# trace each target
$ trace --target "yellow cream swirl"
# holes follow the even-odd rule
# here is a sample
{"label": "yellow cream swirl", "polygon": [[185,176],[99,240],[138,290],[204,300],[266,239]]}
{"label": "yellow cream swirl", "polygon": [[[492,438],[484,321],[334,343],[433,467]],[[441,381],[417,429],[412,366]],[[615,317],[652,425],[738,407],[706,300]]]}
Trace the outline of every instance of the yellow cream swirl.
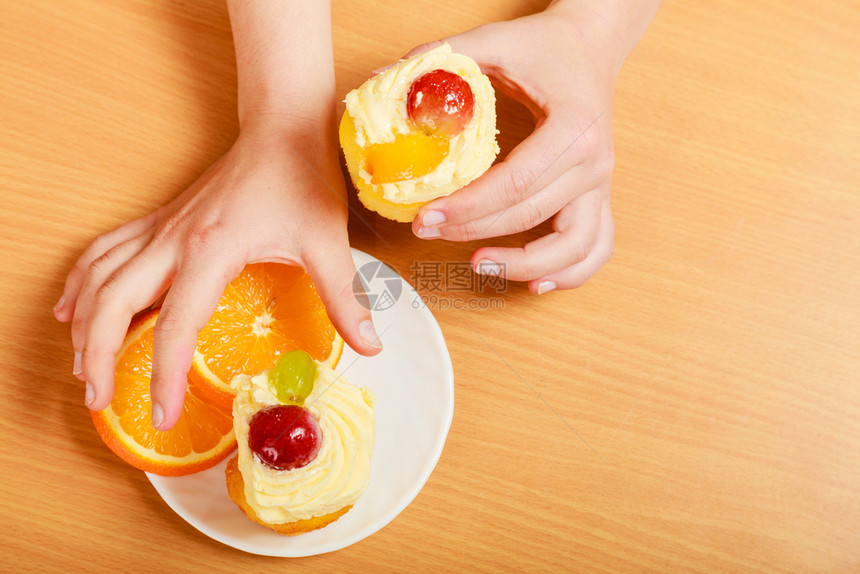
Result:
{"label": "yellow cream swirl", "polygon": [[303,404],[318,420],[322,437],[321,448],[315,459],[303,467],[287,471],[275,470],[261,463],[248,447],[249,419],[260,409],[280,403],[269,383],[266,372],[253,377],[238,375],[230,385],[237,393],[233,404],[234,427],[238,444],[238,465],[244,479],[246,500],[263,521],[274,524],[290,522],[328,514],[355,503],[368,485],[375,429],[373,410],[374,397],[370,391],[351,384],[341,375],[317,362],[318,375],[313,391]]}
{"label": "yellow cream swirl", "polygon": [[[397,182],[379,184],[385,199],[397,203],[409,203],[424,202],[447,195],[463,187],[485,172],[492,164],[499,151],[496,139],[495,95],[489,79],[483,74],[475,61],[461,54],[454,54],[447,43],[436,48],[404,60],[369,79],[358,88],[349,92],[345,97],[346,110],[353,119],[356,131],[356,142],[360,147],[393,141],[398,134],[403,135],[414,129],[407,116],[407,99],[409,90],[415,79],[430,71],[442,69],[458,74],[468,82],[475,98],[475,107],[472,119],[461,133],[450,138],[448,155],[435,170],[421,177]],[[361,168],[358,176],[372,185],[371,175]]]}

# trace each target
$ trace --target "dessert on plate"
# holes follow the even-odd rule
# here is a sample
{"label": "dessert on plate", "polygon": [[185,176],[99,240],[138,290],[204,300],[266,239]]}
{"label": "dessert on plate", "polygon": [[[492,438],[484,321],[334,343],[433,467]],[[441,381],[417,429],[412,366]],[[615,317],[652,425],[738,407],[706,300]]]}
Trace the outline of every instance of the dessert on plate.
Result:
{"label": "dessert on plate", "polygon": [[340,140],[349,173],[363,205],[387,218],[403,222],[411,221],[422,205],[434,199],[451,194],[483,174],[492,164],[499,152],[496,137],[495,95],[492,86],[475,61],[464,55],[453,53],[449,45],[443,44],[434,49],[403,60],[379,73],[345,96],[346,109],[340,124]]}
{"label": "dessert on plate", "polygon": [[255,376],[237,375],[230,383],[236,393],[233,405],[233,421],[239,451],[225,469],[229,496],[250,519],[282,534],[293,535],[318,529],[335,521],[351,509],[364,492],[368,484],[375,429],[373,407],[374,397],[370,391],[351,384],[343,376],[299,350],[281,355],[274,367]]}

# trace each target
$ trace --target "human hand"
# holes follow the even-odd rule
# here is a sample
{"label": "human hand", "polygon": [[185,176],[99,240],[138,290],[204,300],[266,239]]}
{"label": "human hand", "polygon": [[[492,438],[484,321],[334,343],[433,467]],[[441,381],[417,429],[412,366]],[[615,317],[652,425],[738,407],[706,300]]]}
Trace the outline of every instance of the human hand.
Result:
{"label": "human hand", "polygon": [[76,376],[87,383],[86,404],[95,411],[107,407],[113,395],[115,359],[133,314],[153,304],[166,292],[156,326],[151,388],[153,403],[153,425],[163,431],[172,427],[180,415],[186,387],[186,378],[199,331],[205,326],[227,284],[249,263],[271,261],[300,265],[309,272],[332,321],[347,343],[359,353],[373,355],[381,349],[368,309],[357,302],[351,289],[355,269],[348,245],[345,189],[336,151],[333,122],[329,130],[293,121],[290,127],[279,126],[261,115],[244,123],[236,143],[187,190],[163,208],[100,236],[86,249],[68,275],[60,304],[54,310],[57,320],[71,321]]}
{"label": "human hand", "polygon": [[[506,22],[485,25],[445,40],[457,52],[473,57],[501,91],[524,104],[533,114],[536,124],[534,132],[482,176],[458,192],[425,205],[413,221],[413,231],[418,237],[468,241],[513,234],[529,229],[552,217],[554,231],[519,248],[481,247],[472,256],[472,267],[479,273],[501,274],[511,280],[528,281],[530,290],[536,293],[581,286],[609,259],[613,251],[614,225],[610,202],[610,184],[614,161],[612,134],[612,96],[615,77],[627,52],[605,20],[562,1],[541,13]],[[415,48],[410,55],[435,47],[434,43]]]}

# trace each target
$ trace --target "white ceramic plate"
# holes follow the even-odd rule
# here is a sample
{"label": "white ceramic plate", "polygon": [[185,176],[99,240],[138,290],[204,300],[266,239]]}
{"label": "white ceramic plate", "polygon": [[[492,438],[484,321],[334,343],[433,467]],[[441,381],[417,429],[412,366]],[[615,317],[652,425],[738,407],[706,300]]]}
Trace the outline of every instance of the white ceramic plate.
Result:
{"label": "white ceramic plate", "polygon": [[344,548],[378,531],[396,517],[419,493],[439,459],[452,418],[454,393],[452,364],[439,326],[411,286],[372,256],[353,249],[353,257],[369,293],[375,325],[384,346],[383,352],[371,358],[359,356],[346,346],[337,368],[350,382],[371,389],[375,394],[376,433],[369,487],[350,511],[336,522],[320,530],[292,537],[280,535],[249,520],[228,497],[224,475],[225,462],[209,470],[184,477],[147,476],[164,501],[180,516],[204,534],[220,542],[250,553],[273,556],[296,557],[319,554]]}

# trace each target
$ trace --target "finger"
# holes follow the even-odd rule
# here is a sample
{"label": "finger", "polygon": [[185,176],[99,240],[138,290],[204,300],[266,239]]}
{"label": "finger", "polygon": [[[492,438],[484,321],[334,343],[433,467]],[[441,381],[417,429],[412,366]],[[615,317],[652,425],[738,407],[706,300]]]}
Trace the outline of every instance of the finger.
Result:
{"label": "finger", "polygon": [[[416,46],[400,59],[406,59],[435,49],[446,43],[450,45],[453,52],[461,54],[468,55],[480,65],[484,61],[491,60],[495,62],[498,50],[487,49],[487,34],[493,31],[492,27],[480,26],[466,32],[439,40],[430,41]],[[377,73],[391,66],[374,71]]]}
{"label": "finger", "polygon": [[121,347],[131,319],[135,312],[152,304],[166,288],[169,283],[173,268],[173,258],[150,246],[118,270],[99,287],[94,296],[81,353],[81,366],[83,378],[87,383],[87,406],[94,410],[101,410],[109,404],[113,395],[116,354]]}
{"label": "finger", "polygon": [[141,251],[150,241],[152,234],[150,230],[110,249],[91,263],[80,287],[75,304],[71,328],[71,335],[75,356],[73,374],[82,379],[81,370],[81,354],[84,344],[87,326],[95,295],[98,290],[113,274]]}
{"label": "finger", "polygon": [[332,322],[347,344],[354,350],[363,355],[374,355],[381,351],[382,344],[373,324],[369,305],[366,298],[360,303],[353,290],[356,269],[350,253],[347,241],[337,242],[338,247],[332,251],[332,245],[322,241],[317,241],[305,253],[304,260],[309,273]]}
{"label": "finger", "polygon": [[225,261],[224,253],[220,252],[216,255],[197,252],[193,257],[183,261],[165,298],[155,325],[151,386],[153,426],[159,430],[168,430],[173,427],[181,414],[187,383],[187,376],[197,344],[198,334],[206,326],[226,287],[241,271],[243,263],[230,263],[226,265],[213,265],[213,261]]}
{"label": "finger", "polygon": [[444,44],[447,40],[437,40],[425,43],[424,43],[415,47],[402,57],[402,59],[406,59],[429,51],[438,47]]}
{"label": "finger", "polygon": [[453,52],[466,55],[476,61],[484,72],[490,74],[499,67],[502,55],[498,47],[498,41],[509,42],[510,37],[509,22],[500,22],[489,25],[482,25],[458,34],[445,38],[441,41],[424,44],[425,50],[434,48],[443,43],[449,43]]}
{"label": "finger", "polygon": [[547,275],[575,264],[585,259],[594,247],[601,222],[604,193],[602,189],[595,189],[578,197],[559,212],[553,224],[553,232],[519,248],[485,247],[477,250],[473,255],[473,266],[479,273],[485,271],[489,273],[500,274],[511,280],[520,281],[527,281]]}
{"label": "finger", "polygon": [[[437,47],[443,44],[443,41],[437,40],[417,46],[400,58],[400,61],[428,51]],[[376,69],[371,72],[371,76],[375,76],[397,64],[397,62],[393,62],[389,64]]]}
{"label": "finger", "polygon": [[488,25],[484,25],[473,28],[465,32],[437,40],[424,43],[415,47],[401,58],[405,59],[434,49],[445,43],[450,45],[453,52],[466,55],[472,58],[482,67],[494,67],[499,57],[499,50],[494,48],[493,37],[501,37],[505,42],[509,41],[508,26],[505,22]]}
{"label": "finger", "polygon": [[156,219],[156,213],[154,212],[148,215],[129,222],[96,238],[87,248],[78,259],[66,278],[62,295],[53,309],[55,316],[59,321],[66,322],[73,319],[77,298],[88,271],[91,263],[116,246],[146,232],[154,226]]}
{"label": "finger", "polygon": [[[602,173],[597,173],[590,169],[581,169],[579,166],[570,170],[535,194],[516,204],[502,209],[486,216],[459,224],[444,225],[438,228],[440,238],[453,241],[470,241],[513,234],[530,229],[549,219],[561,211],[566,206],[577,200],[577,196],[581,196],[583,190],[589,190],[602,185],[603,181],[607,176]],[[582,203],[599,202],[599,198],[584,199]]]}
{"label": "finger", "polygon": [[[413,222],[413,231],[420,237],[423,228],[430,227],[441,228],[480,219],[528,199],[571,169],[580,166],[584,169],[593,168],[589,165],[584,165],[602,145],[596,120],[582,128],[577,128],[575,122],[548,119],[537,127],[534,132],[514,149],[504,161],[493,166],[479,178],[455,193],[424,205]],[[611,161],[611,151],[608,155]]]}
{"label": "finger", "polygon": [[532,292],[540,294],[557,289],[570,289],[579,287],[595,275],[598,271],[612,257],[614,242],[614,222],[608,198],[603,205],[598,235],[593,247],[586,257],[581,261],[561,270],[530,282],[529,287]]}

